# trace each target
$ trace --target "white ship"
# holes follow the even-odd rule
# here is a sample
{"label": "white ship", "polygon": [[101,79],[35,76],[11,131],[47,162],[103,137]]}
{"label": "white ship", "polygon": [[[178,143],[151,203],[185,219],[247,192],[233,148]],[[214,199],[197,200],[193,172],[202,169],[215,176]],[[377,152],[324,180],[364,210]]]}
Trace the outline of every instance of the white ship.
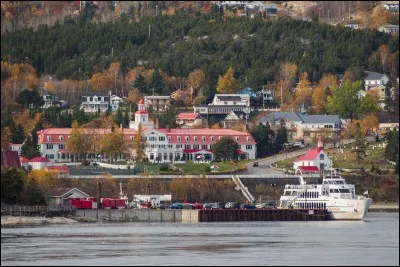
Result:
{"label": "white ship", "polygon": [[300,176],[300,185],[285,185],[284,192],[280,199],[280,208],[309,209],[326,209],[330,214],[331,219],[338,220],[362,220],[366,214],[371,203],[371,199],[367,197],[355,194],[355,186],[352,184],[347,184],[343,178],[336,174],[323,178],[322,184],[306,184],[302,176]]}

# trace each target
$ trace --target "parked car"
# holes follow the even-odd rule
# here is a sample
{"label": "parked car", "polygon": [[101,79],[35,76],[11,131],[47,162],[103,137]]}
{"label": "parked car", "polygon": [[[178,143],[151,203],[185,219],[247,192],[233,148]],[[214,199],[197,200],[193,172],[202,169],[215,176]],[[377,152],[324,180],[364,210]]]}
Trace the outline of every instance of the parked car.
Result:
{"label": "parked car", "polygon": [[240,207],[240,203],[234,202],[228,202],[225,204],[225,208],[228,209],[239,209]]}
{"label": "parked car", "polygon": [[195,209],[195,205],[194,204],[186,203],[184,204],[183,205],[183,209]]}
{"label": "parked car", "polygon": [[214,203],[204,203],[203,205],[203,209],[211,209],[212,208],[212,204]]}
{"label": "parked car", "polygon": [[171,205],[170,208],[171,209],[183,209],[183,203],[175,203]]}
{"label": "parked car", "polygon": [[255,209],[256,208],[255,205],[251,204],[242,204],[241,207],[241,209]]}
{"label": "parked car", "polygon": [[203,209],[203,204],[197,202],[194,204],[195,208],[196,209]]}

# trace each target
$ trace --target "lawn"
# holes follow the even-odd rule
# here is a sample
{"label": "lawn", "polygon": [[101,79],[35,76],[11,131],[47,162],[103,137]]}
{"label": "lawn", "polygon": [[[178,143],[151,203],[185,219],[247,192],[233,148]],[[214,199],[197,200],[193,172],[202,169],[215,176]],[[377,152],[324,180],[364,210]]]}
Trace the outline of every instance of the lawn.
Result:
{"label": "lawn", "polygon": [[217,171],[214,173],[222,172],[226,172],[233,171],[238,168],[242,167],[245,163],[230,164],[219,162],[213,162],[209,164],[196,163],[190,162],[186,162],[188,163],[180,164],[174,164],[176,167],[182,169],[185,173],[196,174],[202,174],[208,172],[206,168],[215,165],[219,167],[218,169],[214,169]]}
{"label": "lawn", "polygon": [[[327,149],[326,152],[331,160],[333,160],[333,167],[343,169],[358,169],[363,168],[367,170],[371,170],[372,164],[376,168],[388,170],[388,169],[392,169],[395,167],[385,162],[385,148],[381,147],[377,147],[377,145],[381,145],[384,143],[380,142],[369,145],[366,150],[367,155],[365,156],[363,161],[362,159],[358,165],[357,161],[356,154],[352,152],[352,148],[346,148],[341,151],[336,148],[334,149]],[[283,161],[277,162],[277,168],[292,169],[293,167],[293,163],[296,158],[288,158]],[[372,146],[376,147],[373,150]]]}

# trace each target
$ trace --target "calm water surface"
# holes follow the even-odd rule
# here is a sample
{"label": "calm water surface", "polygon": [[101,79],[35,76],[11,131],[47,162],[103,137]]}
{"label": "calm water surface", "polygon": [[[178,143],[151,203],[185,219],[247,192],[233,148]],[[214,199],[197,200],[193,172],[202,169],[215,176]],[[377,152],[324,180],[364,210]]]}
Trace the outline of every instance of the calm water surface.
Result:
{"label": "calm water surface", "polygon": [[1,228],[1,265],[182,265],[351,265],[399,265],[399,213],[369,213],[363,221],[292,222],[246,222],[224,223],[109,223],[62,225],[50,225],[30,227],[8,228]]}

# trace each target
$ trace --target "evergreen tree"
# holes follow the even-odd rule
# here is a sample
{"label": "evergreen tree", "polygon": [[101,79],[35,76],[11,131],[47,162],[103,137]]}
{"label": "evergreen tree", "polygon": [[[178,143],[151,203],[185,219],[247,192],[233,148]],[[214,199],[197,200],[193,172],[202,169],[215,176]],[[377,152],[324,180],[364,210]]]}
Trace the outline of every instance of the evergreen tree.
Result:
{"label": "evergreen tree", "polygon": [[162,94],[164,89],[164,85],[161,74],[160,73],[157,69],[153,74],[151,78],[151,83],[149,87],[149,91],[150,90],[154,89],[156,93],[161,94]]}
{"label": "evergreen tree", "polygon": [[223,137],[214,144],[213,144],[211,149],[217,160],[227,161],[228,160],[237,160],[239,155],[238,154],[239,145],[238,144],[233,138],[229,136],[224,136],[226,137]]}
{"label": "evergreen tree", "polygon": [[283,147],[283,146],[288,140],[287,131],[285,123],[286,122],[282,119],[281,118],[279,125],[279,127],[276,133],[276,137],[274,141],[274,148],[277,150],[275,151],[280,151]]}
{"label": "evergreen tree", "polygon": [[11,169],[7,169],[4,173],[2,171],[1,178],[1,202],[4,203],[13,205],[14,204],[18,203],[21,194],[23,189],[24,183],[24,178],[26,175],[22,170],[15,168],[9,168]]}
{"label": "evergreen tree", "polygon": [[129,126],[129,120],[130,122],[129,116],[127,111],[125,111],[123,119],[123,126],[124,128],[128,128]]}
{"label": "evergreen tree", "polygon": [[266,126],[261,123],[251,129],[250,128],[250,133],[253,137],[257,145],[257,157],[259,158],[264,157],[271,153],[272,144],[273,136],[274,135],[269,125],[269,123],[268,122]]}
{"label": "evergreen tree", "polygon": [[360,123],[357,122],[356,124],[355,141],[355,146],[352,152],[356,154],[357,159],[357,163],[360,164],[360,160],[364,160],[363,156],[367,155],[366,154],[366,150],[365,141],[362,134],[361,129]]}
{"label": "evergreen tree", "polygon": [[147,90],[147,85],[144,77],[140,74],[136,77],[136,79],[133,85],[133,88],[137,88],[141,93],[145,93],[149,92]]}
{"label": "evergreen tree", "polygon": [[12,133],[12,142],[15,144],[22,144],[24,142],[25,138],[24,128],[21,124],[17,124]]}
{"label": "evergreen tree", "polygon": [[30,178],[25,188],[24,192],[26,192],[26,200],[28,205],[45,205],[46,203],[44,196],[40,190],[36,181],[34,178]]}
{"label": "evergreen tree", "polygon": [[[31,159],[37,156],[40,156],[40,153],[38,147],[37,142],[36,140],[36,144],[34,144],[31,134],[30,136],[29,134],[21,148],[21,156],[27,158],[27,159]],[[36,138],[37,140],[37,135],[36,134]]]}
{"label": "evergreen tree", "polygon": [[159,118],[160,128],[166,128],[170,129],[177,128],[177,124],[176,119],[180,111],[179,108],[176,107],[171,105],[164,113],[162,113],[158,116]]}
{"label": "evergreen tree", "polygon": [[119,126],[122,124],[124,124],[122,111],[121,108],[118,108],[117,112],[114,118],[114,122]]}

